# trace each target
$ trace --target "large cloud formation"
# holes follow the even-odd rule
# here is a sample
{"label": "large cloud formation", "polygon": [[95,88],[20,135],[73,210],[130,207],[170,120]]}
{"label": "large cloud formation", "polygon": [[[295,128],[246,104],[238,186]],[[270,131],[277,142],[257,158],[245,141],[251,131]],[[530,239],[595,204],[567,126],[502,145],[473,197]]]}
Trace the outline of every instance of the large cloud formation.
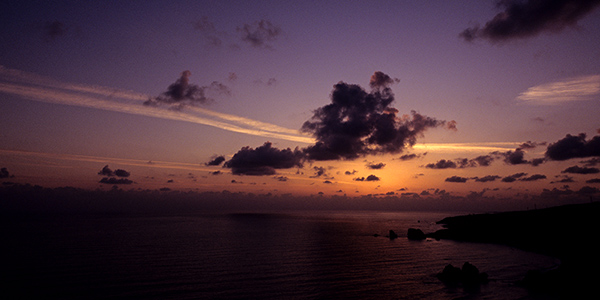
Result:
{"label": "large cloud formation", "polygon": [[[411,115],[397,116],[398,110],[390,106],[394,99],[394,95],[389,85],[395,81],[382,72],[375,72],[370,81],[371,91],[367,92],[361,86],[340,82],[335,85],[331,97],[331,103],[315,110],[312,118],[304,123],[301,129],[304,132],[310,133],[318,140],[314,145],[304,149],[308,159],[317,160],[355,159],[361,156],[372,154],[395,153],[402,152],[406,147],[415,145],[417,137],[421,136],[427,129],[445,125],[445,121],[437,120],[412,111]],[[450,123],[454,126],[454,122]]]}
{"label": "large cloud formation", "polygon": [[399,153],[415,144],[417,139],[429,128],[445,127],[451,130],[456,130],[456,122],[439,120],[422,115],[414,111],[409,115],[397,116],[398,110],[390,106],[395,97],[389,85],[398,81],[379,71],[373,74],[370,81],[371,92],[368,92],[358,85],[341,82],[335,85],[331,95],[331,103],[315,110],[311,119],[303,124],[301,130],[313,135],[316,140],[315,144],[302,149],[290,149],[282,150],[272,147],[271,143],[266,143],[261,147],[255,149],[245,147],[235,154],[231,160],[225,163],[224,167],[232,168],[233,174],[262,175],[270,175],[275,174],[275,169],[301,166],[303,161],[350,160],[364,156],[374,154]]}
{"label": "large cloud formation", "polygon": [[558,32],[569,26],[575,26],[580,19],[590,12],[600,4],[600,0],[529,0],[525,1],[519,0],[500,0],[497,5],[504,10],[499,13],[482,27],[476,26],[464,30],[459,36],[467,41],[471,41],[478,38],[484,38],[493,41],[504,41],[512,39],[525,38],[534,36],[544,32]]}

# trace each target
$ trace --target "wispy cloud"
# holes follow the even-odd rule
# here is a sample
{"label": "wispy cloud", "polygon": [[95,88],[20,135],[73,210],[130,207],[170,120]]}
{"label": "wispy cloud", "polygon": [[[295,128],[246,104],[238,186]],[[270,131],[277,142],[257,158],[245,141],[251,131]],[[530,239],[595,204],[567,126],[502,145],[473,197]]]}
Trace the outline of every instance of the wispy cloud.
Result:
{"label": "wispy cloud", "polygon": [[551,105],[574,101],[589,100],[593,99],[593,96],[600,95],[600,75],[590,75],[573,78],[570,78],[563,81],[548,83],[532,87],[518,96],[517,99],[523,101],[527,104],[540,105]]}
{"label": "wispy cloud", "polygon": [[[56,163],[59,161],[68,161],[87,162],[105,164],[108,162],[119,165],[141,167],[168,169],[176,169],[190,171],[211,171],[210,167],[207,167],[202,164],[176,162],[156,161],[151,161],[135,159],[131,159],[108,157],[103,157],[84,155],[50,153],[15,150],[10,150],[0,149],[0,156],[23,164],[23,163],[34,166],[42,164],[46,166],[50,165],[54,167],[61,167],[63,163]],[[43,162],[42,162],[38,159],[43,159]]]}
{"label": "wispy cloud", "polygon": [[148,100],[150,96],[145,94],[131,91],[93,85],[74,84],[61,82],[35,74],[0,66],[0,92],[19,96],[30,100],[113,111],[188,122],[210,126],[234,132],[264,137],[280,139],[303,143],[314,143],[313,139],[300,133],[296,130],[290,129],[275,125],[238,116],[217,112],[197,107],[187,107],[183,110],[175,110],[159,107],[143,105],[143,102]]}

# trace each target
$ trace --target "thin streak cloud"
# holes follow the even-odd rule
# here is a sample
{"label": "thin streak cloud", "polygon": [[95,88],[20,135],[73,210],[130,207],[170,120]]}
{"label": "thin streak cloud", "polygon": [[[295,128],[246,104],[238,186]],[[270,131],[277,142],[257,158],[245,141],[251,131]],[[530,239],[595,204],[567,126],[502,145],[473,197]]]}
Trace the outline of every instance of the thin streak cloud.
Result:
{"label": "thin streak cloud", "polygon": [[517,99],[522,101],[527,104],[538,105],[551,105],[574,101],[591,100],[595,96],[600,94],[600,75],[591,75],[587,76],[583,76],[556,82],[548,83],[532,87],[518,96]]}
{"label": "thin streak cloud", "polygon": [[[109,162],[116,164],[128,166],[157,168],[170,169],[176,169],[192,171],[209,171],[213,170],[200,164],[176,162],[156,161],[151,161],[151,162],[144,160],[93,156],[69,154],[47,153],[16,150],[8,150],[0,149],[0,154],[7,157],[13,157],[15,161],[23,161],[23,158],[32,157],[45,159],[42,166],[48,166],[59,167],[62,165],[50,163],[48,160],[67,161],[75,161],[105,164]],[[32,160],[31,165],[35,166],[39,165],[38,160]]]}
{"label": "thin streak cloud", "polygon": [[264,137],[280,139],[304,143],[313,143],[314,139],[302,135],[296,130],[281,127],[276,125],[196,107],[178,111],[155,107],[142,105],[143,101],[147,100],[148,96],[141,93],[98,86],[69,84],[45,78],[38,75],[17,70],[0,67],[0,79],[5,82],[0,82],[0,92],[20,96],[31,100],[52,103],[92,108],[173,120],[183,121],[210,126],[234,132]]}

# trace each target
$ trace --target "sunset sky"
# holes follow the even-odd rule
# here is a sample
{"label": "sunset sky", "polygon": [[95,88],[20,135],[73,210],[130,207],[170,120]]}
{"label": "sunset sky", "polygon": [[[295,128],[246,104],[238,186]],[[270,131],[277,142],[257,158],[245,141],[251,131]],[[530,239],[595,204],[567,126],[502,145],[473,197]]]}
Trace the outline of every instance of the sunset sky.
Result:
{"label": "sunset sky", "polygon": [[102,189],[237,192],[261,194],[308,196],[364,196],[465,199],[523,199],[572,196],[587,200],[600,194],[600,1],[444,1],[4,1],[0,8],[0,180],[6,186],[18,184]]}

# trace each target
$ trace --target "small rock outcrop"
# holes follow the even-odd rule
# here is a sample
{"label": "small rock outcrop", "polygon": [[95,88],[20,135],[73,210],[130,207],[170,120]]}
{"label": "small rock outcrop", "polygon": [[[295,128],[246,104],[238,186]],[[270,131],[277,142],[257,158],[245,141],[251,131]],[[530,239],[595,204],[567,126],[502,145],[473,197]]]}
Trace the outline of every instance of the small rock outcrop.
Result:
{"label": "small rock outcrop", "polygon": [[391,239],[395,239],[399,236],[392,230],[389,230],[389,238]]}
{"label": "small rock outcrop", "polygon": [[408,231],[407,236],[409,240],[422,240],[426,239],[426,236],[422,230],[413,228],[409,228]]}
{"label": "small rock outcrop", "polygon": [[450,264],[447,265],[441,273],[437,274],[438,279],[439,279],[446,284],[453,285],[471,286],[475,286],[489,282],[487,273],[480,273],[478,269],[473,265],[467,262],[465,262],[462,268],[455,267]]}

